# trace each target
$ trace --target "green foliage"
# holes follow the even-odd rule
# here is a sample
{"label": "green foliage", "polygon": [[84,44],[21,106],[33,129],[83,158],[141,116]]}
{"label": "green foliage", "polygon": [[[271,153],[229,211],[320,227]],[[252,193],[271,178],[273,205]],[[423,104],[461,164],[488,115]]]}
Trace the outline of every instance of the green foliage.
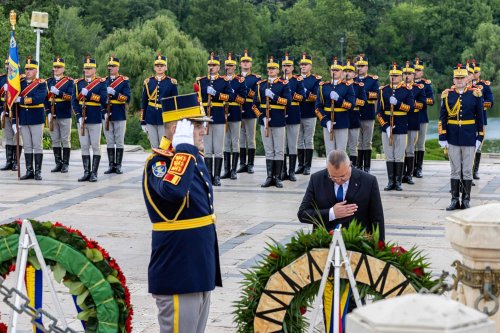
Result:
{"label": "green foliage", "polygon": [[500,58],[498,55],[498,50],[500,50],[500,27],[498,24],[488,23],[481,23],[474,32],[475,43],[465,50],[462,54],[463,59],[469,58],[471,54],[480,61],[481,67],[481,79],[496,80],[500,80]]}
{"label": "green foliage", "polygon": [[135,145],[139,145],[146,150],[152,148],[146,134],[142,130],[139,118],[133,114],[129,114],[127,118],[126,125],[125,140],[125,144]]}

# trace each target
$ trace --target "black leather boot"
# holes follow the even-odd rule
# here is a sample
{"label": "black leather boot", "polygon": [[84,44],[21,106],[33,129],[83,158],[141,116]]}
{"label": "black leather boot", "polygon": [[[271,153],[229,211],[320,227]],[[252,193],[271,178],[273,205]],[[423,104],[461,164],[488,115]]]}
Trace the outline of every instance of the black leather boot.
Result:
{"label": "black leather boot", "polygon": [[357,156],[351,156],[349,157],[351,162],[352,167],[357,168],[357,160],[358,160]]}
{"label": "black leather boot", "polygon": [[215,157],[214,160],[214,173],[213,186],[221,186],[220,177],[222,166],[223,159],[221,158]]}
{"label": "black leather boot", "polygon": [[278,188],[282,188],[283,186],[282,182],[280,178],[280,175],[283,169],[283,160],[274,160],[274,172],[275,186]]}
{"label": "black leather boot", "polygon": [[238,163],[239,157],[239,153],[233,153],[232,156],[231,166],[231,170],[230,179],[232,180],[236,180],[237,178],[237,173],[236,168]]}
{"label": "black leather boot", "polygon": [[359,150],[358,148],[357,163],[355,166],[357,169],[363,170],[364,154],[364,150]]}
{"label": "black leather boot", "polygon": [[89,182],[96,182],[98,177],[98,170],[101,157],[100,155],[93,155],[92,162],[92,170],[90,175]]}
{"label": "black leather boot", "polygon": [[115,148],[107,148],[108,162],[108,168],[105,172],[104,170],[104,174],[110,174],[115,172]]}
{"label": "black leather boot", "polygon": [[371,164],[371,156],[372,150],[364,150],[364,171],[366,172],[370,172]]}
{"label": "black leather boot", "polygon": [[58,172],[60,172],[62,169],[63,162],[62,161],[62,148],[60,147],[53,147],[53,151],[55,162],[55,166],[51,171],[51,173]]}
{"label": "black leather boot", "polygon": [[463,184],[462,199],[461,209],[466,209],[470,208],[470,197],[472,182],[472,180],[463,180]]}
{"label": "black leather boot", "polygon": [[284,158],[282,165],[282,168],[278,176],[281,181],[288,180],[289,176],[288,177],[287,163],[287,159],[288,155],[286,154],[285,153]]}
{"label": "black leather boot", "polygon": [[79,182],[89,181],[90,177],[90,172],[91,164],[90,155],[82,155],[82,160],[84,171],[84,172],[83,176],[78,179],[78,183]]}
{"label": "black leather boot", "polygon": [[293,154],[292,154],[290,155],[289,156],[289,180],[292,181],[296,181],[295,170],[297,158],[297,155]]}
{"label": "black leather boot", "polygon": [[15,146],[10,145],[6,145],[5,147],[6,151],[6,163],[0,170],[3,171],[11,170],[13,165],[14,154]]}
{"label": "black leather boot", "polygon": [[394,174],[395,162],[391,162],[393,161],[389,162],[386,162],[387,171],[388,179],[388,185],[383,189],[386,191],[390,191],[395,189],[395,181]]}
{"label": "black leather boot", "polygon": [[116,156],[115,169],[115,173],[118,174],[123,174],[123,172],[121,168],[122,166],[122,162],[124,153],[124,149],[122,148],[116,148]]}
{"label": "black leather boot", "polygon": [[237,171],[237,173],[239,173],[248,172],[247,159],[247,152],[246,148],[240,148],[240,166]]}
{"label": "black leather boot", "polygon": [[404,160],[403,175],[402,179],[402,183],[407,183],[407,174],[406,170],[408,169],[408,164],[407,166],[408,160],[409,159],[405,156]]}
{"label": "black leather boot", "polygon": [[459,192],[460,180],[458,179],[451,179],[450,181],[451,191],[451,195],[452,197],[450,205],[446,208],[447,211],[451,211],[456,209],[460,209]]}
{"label": "black leather boot", "polygon": [[231,172],[231,153],[229,152],[225,152],[223,153],[224,159],[224,172],[222,176],[219,178],[224,179],[230,178]]}
{"label": "black leather boot", "polygon": [[413,185],[414,183],[413,179],[412,178],[414,167],[414,163],[415,157],[405,157],[405,160],[407,160],[407,167],[405,176],[407,181],[405,182],[409,184],[409,185]]}
{"label": "black leather boot", "polygon": [[271,187],[269,186],[274,185],[273,171],[273,160],[270,160],[266,159],[266,167],[267,177],[265,181],[262,185],[260,186],[265,188],[267,187]]}
{"label": "black leather boot", "polygon": [[34,154],[35,166],[35,174],[34,179],[37,180],[42,180],[41,172],[42,172],[43,153],[37,153],[39,154]]}
{"label": "black leather boot", "polygon": [[26,173],[24,176],[20,177],[20,180],[34,179],[33,161],[33,154],[25,153]]}
{"label": "black leather boot", "polygon": [[481,158],[481,152],[476,152],[475,155],[474,163],[473,168],[473,179],[477,180],[481,179],[480,178],[478,174],[478,171]]}
{"label": "black leather boot", "polygon": [[61,173],[67,173],[69,168],[69,162],[70,158],[71,148],[63,148],[62,164]]}
{"label": "black leather boot", "polygon": [[312,161],[313,153],[313,149],[305,149],[304,168],[303,174],[306,175],[310,175],[311,171]]}
{"label": "black leather boot", "polygon": [[206,157],[208,158],[204,158],[205,163],[211,180],[212,183],[214,178],[213,173],[213,158],[211,157]]}
{"label": "black leather boot", "polygon": [[304,170],[304,169],[305,149],[298,149],[298,155],[297,153],[298,161],[298,167],[296,171],[294,172],[297,174],[302,174]]}
{"label": "black leather boot", "polygon": [[[18,163],[16,150],[16,146],[15,145],[11,147],[13,147],[12,158],[12,171],[17,171],[20,163]],[[21,158],[22,150],[23,146],[19,146],[19,161]]]}
{"label": "black leather boot", "polygon": [[401,186],[402,178],[404,163],[402,162],[395,162],[395,168],[394,172],[395,176],[395,190],[397,191],[401,191],[403,190]]}
{"label": "black leather boot", "polygon": [[249,148],[248,151],[248,160],[247,169],[249,174],[253,174],[254,172],[254,161],[256,150],[255,148]]}
{"label": "black leather boot", "polygon": [[423,178],[422,170],[424,157],[424,151],[417,151],[416,154],[416,165],[414,173],[414,176],[417,178]]}

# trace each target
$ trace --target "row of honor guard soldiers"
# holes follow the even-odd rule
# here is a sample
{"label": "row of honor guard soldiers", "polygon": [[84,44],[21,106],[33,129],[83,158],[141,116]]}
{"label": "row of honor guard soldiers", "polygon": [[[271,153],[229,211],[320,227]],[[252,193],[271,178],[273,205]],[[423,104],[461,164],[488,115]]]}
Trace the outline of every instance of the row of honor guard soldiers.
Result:
{"label": "row of honor guard soldiers", "polygon": [[[130,98],[130,85],[127,77],[119,74],[120,59],[111,56],[108,62],[108,77],[104,78],[96,76],[96,61],[88,56],[84,60],[83,67],[84,77],[75,80],[64,75],[65,65],[64,59],[58,56],[53,61],[53,76],[46,80],[37,78],[38,63],[29,56],[25,65],[25,75],[21,80],[21,93],[15,102],[19,104],[9,113],[3,103],[2,122],[6,139],[6,164],[1,170],[17,170],[16,147],[15,141],[17,130],[20,130],[26,165],[26,173],[20,180],[30,179],[41,180],[43,153],[42,139],[44,123],[49,126],[55,160],[55,167],[51,172],[67,173],[70,161],[72,113],[76,116],[84,170],[84,174],[78,181],[96,181],[101,156],[100,147],[101,131],[103,127],[107,143],[109,167],[105,174],[113,173],[122,174],[121,165],[123,157],[126,114],[126,105]],[[90,154],[90,147],[92,147],[92,160]],[[4,91],[6,84],[1,84]]]}

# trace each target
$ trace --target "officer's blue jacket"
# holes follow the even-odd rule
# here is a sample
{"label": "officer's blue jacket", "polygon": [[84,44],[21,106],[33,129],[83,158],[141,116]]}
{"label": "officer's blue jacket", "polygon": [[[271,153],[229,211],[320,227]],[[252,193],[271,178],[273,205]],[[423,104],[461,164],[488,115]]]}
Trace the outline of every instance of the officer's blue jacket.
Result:
{"label": "officer's blue jacket", "polygon": [[141,118],[141,125],[163,125],[161,99],[169,97],[176,96],[178,95],[177,84],[176,80],[165,75],[163,75],[160,81],[154,76],[145,79],[143,88],[141,106],[142,111]]}
{"label": "officer's blue jacket", "polygon": [[[405,83],[403,82],[397,85],[393,91],[392,86],[388,85],[380,87],[379,100],[377,110],[377,119],[380,125],[381,131],[385,131],[390,125],[394,126],[392,132],[394,134],[407,134],[408,128],[408,113],[414,104],[414,98],[411,89],[407,87]],[[392,107],[392,124],[391,121],[391,110],[390,97],[394,95],[397,100],[397,104]]]}
{"label": "officer's blue jacket", "polygon": [[[110,106],[110,121],[121,121],[126,120],[126,106],[128,102],[129,104],[131,94],[130,83],[129,78],[123,75],[119,75],[113,79],[106,77],[106,86],[111,87],[116,91],[113,95],[108,95]],[[107,108],[103,113],[103,119],[105,119],[105,115],[107,112]]]}
{"label": "officer's blue jacket", "polygon": [[[47,87],[49,91],[46,98],[45,103],[45,110],[47,115],[51,113],[52,103],[54,103],[55,118],[64,119],[71,118],[72,114],[72,107],[71,103],[72,97],[74,93],[74,80],[69,77],[65,76],[57,80],[53,77],[47,79]],[[51,94],[50,89],[54,85],[59,91],[58,95]]]}
{"label": "officer's blue jacket", "polygon": [[[257,90],[254,97],[252,109],[258,118],[260,125],[265,126],[264,119],[266,116],[267,111],[269,111],[269,127],[284,127],[286,124],[286,109],[291,106],[292,97],[290,91],[288,81],[276,77],[274,80],[262,80],[257,83]],[[266,99],[265,91],[267,88],[271,89],[274,94],[274,98],[269,98],[269,110],[267,110],[266,103],[267,97]]]}
{"label": "officer's blue jacket", "polygon": [[[90,124],[102,123],[102,110],[105,109],[107,102],[107,86],[104,78],[95,77],[89,84],[85,79],[77,79],[75,82],[75,92],[72,99],[73,110],[76,116],[77,122],[83,115],[83,111],[82,107],[85,99],[86,111],[86,116],[85,123]],[[87,96],[83,96],[81,92],[84,87],[89,91]],[[90,86],[91,89],[87,88]]]}
{"label": "officer's blue jacket", "polygon": [[[349,128],[349,110],[355,106],[356,102],[356,98],[352,84],[348,83],[345,81],[340,81],[334,86],[330,80],[326,82],[321,82],[318,89],[317,94],[318,96],[316,100],[316,114],[322,127],[326,128],[328,121],[332,121],[332,110],[334,114],[333,117],[334,129],[345,129]],[[338,100],[334,101],[333,110],[332,107],[332,101],[330,98],[330,92],[335,91],[339,96]]]}

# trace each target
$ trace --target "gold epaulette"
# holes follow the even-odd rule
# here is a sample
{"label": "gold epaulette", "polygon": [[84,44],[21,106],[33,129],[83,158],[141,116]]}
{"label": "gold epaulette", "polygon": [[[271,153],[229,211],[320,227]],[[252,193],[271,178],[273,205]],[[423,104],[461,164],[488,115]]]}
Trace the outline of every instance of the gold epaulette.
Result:
{"label": "gold epaulette", "polygon": [[388,85],[381,85],[383,86],[379,86],[379,90],[382,90],[386,87],[388,87]]}
{"label": "gold epaulette", "polygon": [[201,76],[203,77],[198,77],[197,76],[196,81],[200,81],[204,78],[206,78],[206,76]]}
{"label": "gold epaulette", "polygon": [[147,85],[149,82],[152,77],[153,79],[153,76],[149,77],[144,80],[144,85]]}
{"label": "gold epaulette", "polygon": [[343,83],[348,86],[352,84],[353,83],[343,80],[339,82],[342,83]]}
{"label": "gold epaulette", "polygon": [[431,84],[431,80],[428,80],[424,79],[424,82],[427,84]]}
{"label": "gold epaulette", "polygon": [[170,79],[172,84],[175,85],[177,85],[177,80],[173,78],[167,76],[167,78],[169,78]]}
{"label": "gold epaulette", "polygon": [[323,78],[319,75],[314,74],[314,77],[319,80],[320,80]]}
{"label": "gold epaulette", "polygon": [[43,83],[46,82],[44,79],[40,78],[38,80],[39,83]]}
{"label": "gold epaulette", "polygon": [[354,84],[356,84],[362,87],[364,86],[364,83],[362,82],[354,82]]}
{"label": "gold epaulette", "polygon": [[472,85],[472,87],[470,88],[482,90],[484,87],[481,85]]}
{"label": "gold epaulette", "polygon": [[420,89],[424,89],[425,86],[422,84],[416,84],[416,86]]}
{"label": "gold epaulette", "polygon": [[103,78],[100,77],[95,78],[101,81],[101,82],[105,82],[106,80],[106,78],[102,77]]}
{"label": "gold epaulette", "polygon": [[220,76],[226,81],[230,81],[229,77],[225,76]]}
{"label": "gold epaulette", "polygon": [[280,77],[279,82],[280,82],[284,84],[288,84],[288,80],[284,79],[281,79]]}
{"label": "gold epaulette", "polygon": [[484,83],[484,84],[489,86],[491,83],[490,81],[486,80],[481,80],[480,82]]}
{"label": "gold epaulette", "polygon": [[322,81],[318,84],[321,86],[326,85],[324,84],[329,84],[332,82],[328,81]]}
{"label": "gold epaulette", "polygon": [[260,84],[267,81],[268,80],[261,80],[256,83],[259,84]]}
{"label": "gold epaulette", "polygon": [[293,77],[298,81],[303,81],[303,77],[300,75],[294,75]]}
{"label": "gold epaulette", "polygon": [[155,154],[167,157],[171,157],[174,156],[174,152],[170,150],[166,150],[159,148],[152,148],[152,150]]}
{"label": "gold epaulette", "polygon": [[77,84],[82,80],[84,79],[82,78],[76,78],[78,79],[74,80],[74,83]]}
{"label": "gold epaulette", "polygon": [[238,78],[238,82],[241,83],[243,83],[245,80],[245,78],[241,76],[235,76]]}
{"label": "gold epaulette", "polygon": [[442,93],[441,95],[441,99],[443,99],[447,98],[449,93],[449,89],[445,89]]}
{"label": "gold epaulette", "polygon": [[129,77],[122,75],[120,76],[122,76],[124,80],[129,80]]}
{"label": "gold epaulette", "polygon": [[373,79],[378,80],[379,77],[376,75],[367,75],[369,76]]}
{"label": "gold epaulette", "polygon": [[473,95],[476,97],[481,97],[483,95],[481,90],[479,89],[473,89]]}

